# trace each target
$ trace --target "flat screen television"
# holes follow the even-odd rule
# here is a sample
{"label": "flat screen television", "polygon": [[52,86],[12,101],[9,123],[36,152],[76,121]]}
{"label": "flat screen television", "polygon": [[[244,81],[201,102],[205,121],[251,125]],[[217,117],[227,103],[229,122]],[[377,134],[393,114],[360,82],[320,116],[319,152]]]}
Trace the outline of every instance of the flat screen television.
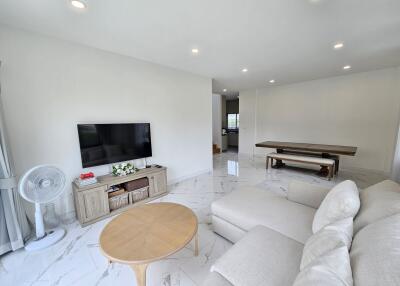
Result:
{"label": "flat screen television", "polygon": [[89,167],[125,161],[143,158],[152,156],[151,138],[150,129],[150,123],[128,123],[124,124],[77,124],[79,139],[82,164],[84,168]]}

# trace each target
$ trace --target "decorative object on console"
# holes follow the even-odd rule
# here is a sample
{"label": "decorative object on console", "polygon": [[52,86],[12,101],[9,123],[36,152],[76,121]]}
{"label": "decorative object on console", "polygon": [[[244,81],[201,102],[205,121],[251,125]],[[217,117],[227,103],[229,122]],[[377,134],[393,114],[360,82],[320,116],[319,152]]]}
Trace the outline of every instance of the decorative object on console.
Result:
{"label": "decorative object on console", "polygon": [[112,174],[115,176],[124,176],[130,174],[136,173],[138,169],[131,163],[121,163],[112,166]]}
{"label": "decorative object on console", "polygon": [[79,186],[85,186],[97,183],[97,179],[92,171],[88,173],[84,173],[80,174],[79,178],[76,178],[75,181]]}
{"label": "decorative object on console", "polygon": [[89,173],[84,173],[80,174],[80,179],[86,179],[93,178],[95,177],[93,172],[87,172]]}
{"label": "decorative object on console", "polygon": [[65,176],[63,172],[55,166],[47,165],[40,165],[31,169],[23,175],[19,183],[18,191],[24,199],[35,204],[35,215],[36,235],[36,239],[27,243],[25,249],[28,251],[38,250],[46,248],[54,244],[63,238],[65,230],[61,228],[56,228],[46,233],[45,230],[40,204],[43,203],[47,203],[54,200],[64,192],[65,182]]}
{"label": "decorative object on console", "polygon": [[143,159],[139,159],[135,160],[135,167],[138,169],[143,169],[147,167],[147,159],[145,158],[141,158]]}

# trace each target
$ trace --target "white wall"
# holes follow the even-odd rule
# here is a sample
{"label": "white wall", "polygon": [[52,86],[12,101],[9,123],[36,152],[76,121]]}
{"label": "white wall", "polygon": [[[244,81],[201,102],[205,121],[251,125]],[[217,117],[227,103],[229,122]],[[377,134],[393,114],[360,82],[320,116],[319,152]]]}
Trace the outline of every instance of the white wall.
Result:
{"label": "white wall", "polygon": [[[400,183],[400,119],[399,121],[399,125],[396,143],[395,153],[393,161],[392,171],[391,178],[396,181]],[[400,96],[400,66],[398,71],[399,77],[398,75],[399,79],[397,82],[397,88],[399,96]]]}
{"label": "white wall", "polygon": [[222,123],[222,128],[227,128],[227,117],[226,104],[227,100],[226,102],[226,96],[222,96],[222,100],[221,104],[222,110],[221,109]]}
{"label": "white wall", "polygon": [[211,170],[212,166],[211,144],[212,140],[212,93],[211,80],[169,68],[38,35],[0,26],[0,49],[2,94],[12,150],[18,175],[38,164],[49,163],[59,165],[67,174],[68,184],[66,195],[58,204],[58,212],[64,213],[73,211],[70,182],[83,171],[92,170],[98,175],[109,173],[110,165],[82,170],[76,123],[112,122],[151,122],[151,130],[153,154],[151,162],[168,166],[168,178],[170,182]]}
{"label": "white wall", "polygon": [[212,112],[213,132],[213,144],[217,144],[221,149],[222,143],[222,137],[221,133],[222,127],[222,113],[221,115],[222,109],[222,96],[218,94],[213,94],[212,99]]}
{"label": "white wall", "polygon": [[[221,118],[222,124],[221,122],[222,128],[227,128],[226,105],[226,96],[223,95],[221,98]],[[227,134],[222,136],[222,142],[221,149],[222,151],[226,151],[228,147],[228,136]]]}
{"label": "white wall", "polygon": [[[312,81],[289,85],[272,87],[240,94],[241,115],[241,132],[240,151],[244,153],[251,153],[255,142],[270,140],[358,146],[357,157],[343,156],[341,161],[342,167],[367,169],[390,173],[393,159],[397,132],[399,125],[400,103],[400,89],[398,83],[400,79],[400,67]],[[251,123],[246,124],[246,118],[250,120],[255,113],[255,141],[243,138],[242,128],[247,128],[251,131]],[[256,148],[255,153],[259,155],[272,151],[262,148]]]}
{"label": "white wall", "polygon": [[393,165],[392,169],[391,178],[396,181],[400,183],[400,135],[400,127],[399,130],[397,141],[396,148],[393,161]]}
{"label": "white wall", "polygon": [[256,90],[252,90],[250,91],[246,91],[240,92],[239,103],[240,124],[239,145],[239,153],[251,155],[254,155],[256,132],[255,128],[256,118]]}

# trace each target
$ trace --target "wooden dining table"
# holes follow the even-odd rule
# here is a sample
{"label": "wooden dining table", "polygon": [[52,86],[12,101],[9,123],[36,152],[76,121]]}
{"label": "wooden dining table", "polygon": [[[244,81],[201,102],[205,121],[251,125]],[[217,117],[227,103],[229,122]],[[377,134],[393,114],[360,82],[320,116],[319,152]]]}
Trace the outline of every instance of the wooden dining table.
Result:
{"label": "wooden dining table", "polygon": [[[351,156],[355,156],[357,151],[357,147],[352,146],[332,145],[324,144],[304,143],[290,142],[270,141],[266,141],[255,144],[256,147],[269,148],[277,149],[276,150],[277,153],[282,153],[299,155],[308,156],[313,156],[325,158],[329,158],[335,160],[335,173],[337,173],[339,169],[340,155]],[[328,169],[325,167],[321,167],[319,174],[322,176],[326,176],[328,173]],[[276,165],[273,167],[279,168],[285,166],[285,165],[281,160],[277,160]]]}

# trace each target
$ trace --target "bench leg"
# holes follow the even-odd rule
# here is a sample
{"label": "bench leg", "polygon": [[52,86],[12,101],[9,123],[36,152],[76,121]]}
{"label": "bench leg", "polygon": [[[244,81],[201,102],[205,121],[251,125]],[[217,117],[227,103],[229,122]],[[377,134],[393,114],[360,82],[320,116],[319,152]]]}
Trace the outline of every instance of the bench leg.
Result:
{"label": "bench leg", "polygon": [[335,161],[335,174],[338,174],[339,168],[339,159],[340,161],[339,155]]}
{"label": "bench leg", "polygon": [[321,168],[319,172],[318,173],[319,176],[326,177],[329,175],[329,168],[326,166],[322,166],[321,164]]}
{"label": "bench leg", "polygon": [[270,159],[267,155],[266,160],[266,168],[268,171],[269,167],[269,159]]}
{"label": "bench leg", "polygon": [[271,173],[271,169],[273,168],[273,158],[271,157],[267,159],[269,159],[269,160],[267,164],[268,164],[268,170],[267,168],[268,173]]}
{"label": "bench leg", "polygon": [[334,164],[332,167],[332,165],[328,167],[329,169],[328,180],[331,180],[333,176],[334,170]]}
{"label": "bench leg", "polygon": [[276,162],[274,168],[281,168],[285,166],[285,164],[281,161],[283,160],[275,159]]}

